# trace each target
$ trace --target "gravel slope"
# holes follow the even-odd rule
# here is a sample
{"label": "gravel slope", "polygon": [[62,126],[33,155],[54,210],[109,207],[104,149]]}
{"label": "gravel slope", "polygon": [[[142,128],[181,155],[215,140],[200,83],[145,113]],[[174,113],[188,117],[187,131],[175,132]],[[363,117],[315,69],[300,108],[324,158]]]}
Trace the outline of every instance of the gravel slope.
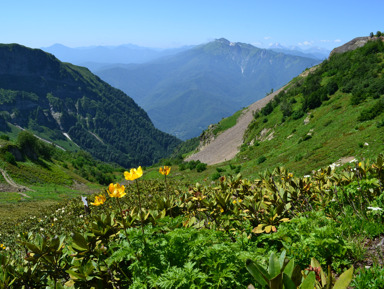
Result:
{"label": "gravel slope", "polygon": [[249,124],[252,120],[253,116],[252,112],[258,110],[262,108],[276,95],[285,87],[283,87],[262,99],[250,105],[243,113],[238,119],[236,125],[229,129],[218,135],[215,139],[205,146],[198,152],[185,159],[185,161],[198,160],[209,165],[220,163],[233,158],[239,152],[239,148],[243,143],[243,136]]}

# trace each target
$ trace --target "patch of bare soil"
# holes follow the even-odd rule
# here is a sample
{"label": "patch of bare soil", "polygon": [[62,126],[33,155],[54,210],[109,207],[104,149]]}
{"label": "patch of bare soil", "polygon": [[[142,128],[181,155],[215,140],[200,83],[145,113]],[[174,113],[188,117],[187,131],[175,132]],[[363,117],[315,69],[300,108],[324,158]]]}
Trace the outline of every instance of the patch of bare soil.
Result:
{"label": "patch of bare soil", "polygon": [[[7,183],[5,186],[2,186],[0,189],[3,192],[15,192],[21,195],[21,196],[25,198],[29,198],[31,197],[26,194],[23,192],[30,191],[34,191],[27,187],[20,185],[16,184],[13,180],[7,173],[4,169],[0,169],[0,171],[4,178]],[[0,184],[3,185],[4,185],[5,184]]]}
{"label": "patch of bare soil", "polygon": [[208,144],[202,147],[200,151],[188,157],[185,161],[198,160],[209,165],[220,163],[232,159],[239,151],[240,146],[243,144],[243,136],[248,126],[253,119],[253,112],[261,109],[281,91],[286,87],[283,87],[278,90],[270,94],[264,98],[250,105],[238,119],[236,125],[220,134]]}
{"label": "patch of bare soil", "polygon": [[0,183],[0,192],[14,192],[16,191],[15,187],[12,186],[7,183]]}
{"label": "patch of bare soil", "polygon": [[363,249],[365,249],[364,260],[359,262],[355,264],[355,268],[359,267],[361,268],[369,266],[369,267],[375,264],[382,266],[383,266],[384,262],[384,234],[373,239],[367,239],[362,245]]}
{"label": "patch of bare soil", "polygon": [[99,193],[99,191],[98,191],[93,188],[88,187],[86,184],[74,181],[74,183],[69,187],[72,189],[77,191],[81,191],[85,193],[83,194],[90,194]]}

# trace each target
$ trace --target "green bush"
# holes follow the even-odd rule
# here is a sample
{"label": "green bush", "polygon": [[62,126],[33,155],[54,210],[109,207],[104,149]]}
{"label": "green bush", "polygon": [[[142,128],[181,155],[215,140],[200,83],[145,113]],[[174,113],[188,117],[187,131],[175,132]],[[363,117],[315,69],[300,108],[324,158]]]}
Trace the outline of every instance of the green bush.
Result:
{"label": "green bush", "polygon": [[384,127],[384,119],[383,119],[379,121],[376,125],[377,129],[378,128]]}
{"label": "green bush", "polygon": [[14,165],[18,164],[16,162],[16,160],[15,156],[11,153],[7,151],[8,152],[5,152],[4,156],[4,160],[9,163]]}
{"label": "green bush", "polygon": [[221,176],[219,172],[214,172],[212,176],[211,177],[211,178],[213,181],[218,179],[219,177],[220,179],[220,175]]}
{"label": "green bush", "polygon": [[381,267],[377,265],[373,265],[372,267],[368,268],[362,268],[357,275],[356,275],[354,280],[352,281],[351,286],[356,289],[369,289],[384,288],[384,268]]}
{"label": "green bush", "polygon": [[10,140],[9,136],[7,135],[2,134],[1,136],[0,134],[0,139],[8,141]]}
{"label": "green bush", "polygon": [[260,164],[266,161],[267,158],[264,156],[262,156],[257,159],[257,164]]}
{"label": "green bush", "polygon": [[295,120],[302,118],[304,115],[304,111],[300,109],[301,110],[294,111],[292,114],[292,118]]}
{"label": "green bush", "polygon": [[182,171],[186,170],[187,166],[186,163],[181,163],[179,166],[179,170]]}
{"label": "green bush", "polygon": [[189,161],[187,164],[187,168],[191,170],[195,169],[200,162],[199,160],[195,161],[191,160],[193,161]]}
{"label": "green bush", "polygon": [[326,88],[329,95],[333,95],[338,89],[338,85],[336,81],[333,79],[330,81],[329,81]]}
{"label": "green bush", "polygon": [[196,170],[197,172],[201,172],[205,170],[206,170],[207,166],[207,164],[203,163],[198,163],[196,166]]}
{"label": "green bush", "polygon": [[358,117],[358,121],[365,121],[374,119],[376,117],[381,114],[384,110],[384,98],[380,98],[382,99],[377,100],[375,104],[371,107],[361,112],[360,116]]}
{"label": "green bush", "polygon": [[290,256],[294,257],[298,264],[305,268],[313,256],[324,266],[328,263],[327,262],[332,262],[332,267],[337,270],[350,265],[350,261],[345,257],[351,253],[351,248],[346,240],[342,235],[343,231],[334,220],[328,218],[323,211],[311,212],[291,220],[290,222],[280,225],[279,230],[270,238],[277,241],[280,240]]}
{"label": "green bush", "polygon": [[272,113],[272,112],[274,108],[272,101],[271,101],[269,102],[268,102],[266,106],[261,109],[261,113],[265,116],[266,116]]}

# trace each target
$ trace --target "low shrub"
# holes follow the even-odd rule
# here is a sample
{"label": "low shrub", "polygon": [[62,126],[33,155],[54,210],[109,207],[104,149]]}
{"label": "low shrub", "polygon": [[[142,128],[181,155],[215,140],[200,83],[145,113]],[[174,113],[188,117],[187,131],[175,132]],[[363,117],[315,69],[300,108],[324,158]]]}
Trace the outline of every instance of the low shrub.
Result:
{"label": "low shrub", "polygon": [[201,172],[205,170],[206,170],[207,166],[207,164],[203,163],[198,163],[196,166],[196,170],[197,172]]}
{"label": "low shrub", "polygon": [[266,161],[267,158],[264,156],[262,156],[257,159],[257,164],[260,164]]}

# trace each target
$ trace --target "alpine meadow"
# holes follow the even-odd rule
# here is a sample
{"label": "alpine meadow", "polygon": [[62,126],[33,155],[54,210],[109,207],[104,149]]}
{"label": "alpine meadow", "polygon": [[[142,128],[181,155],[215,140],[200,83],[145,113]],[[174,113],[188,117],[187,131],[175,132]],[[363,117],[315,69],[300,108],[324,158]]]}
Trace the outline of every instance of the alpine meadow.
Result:
{"label": "alpine meadow", "polygon": [[348,289],[384,288],[384,38],[379,31],[368,36],[360,36],[332,50],[328,57],[321,59],[299,52],[289,54],[282,50],[262,49],[250,44],[234,42],[221,38],[204,44],[159,52],[135,49],[137,63],[118,63],[112,54],[103,53],[110,63],[91,63],[83,49],[70,50],[72,59],[83,59],[88,68],[61,61],[51,53],[17,44],[0,44],[0,288],[193,288]]}

